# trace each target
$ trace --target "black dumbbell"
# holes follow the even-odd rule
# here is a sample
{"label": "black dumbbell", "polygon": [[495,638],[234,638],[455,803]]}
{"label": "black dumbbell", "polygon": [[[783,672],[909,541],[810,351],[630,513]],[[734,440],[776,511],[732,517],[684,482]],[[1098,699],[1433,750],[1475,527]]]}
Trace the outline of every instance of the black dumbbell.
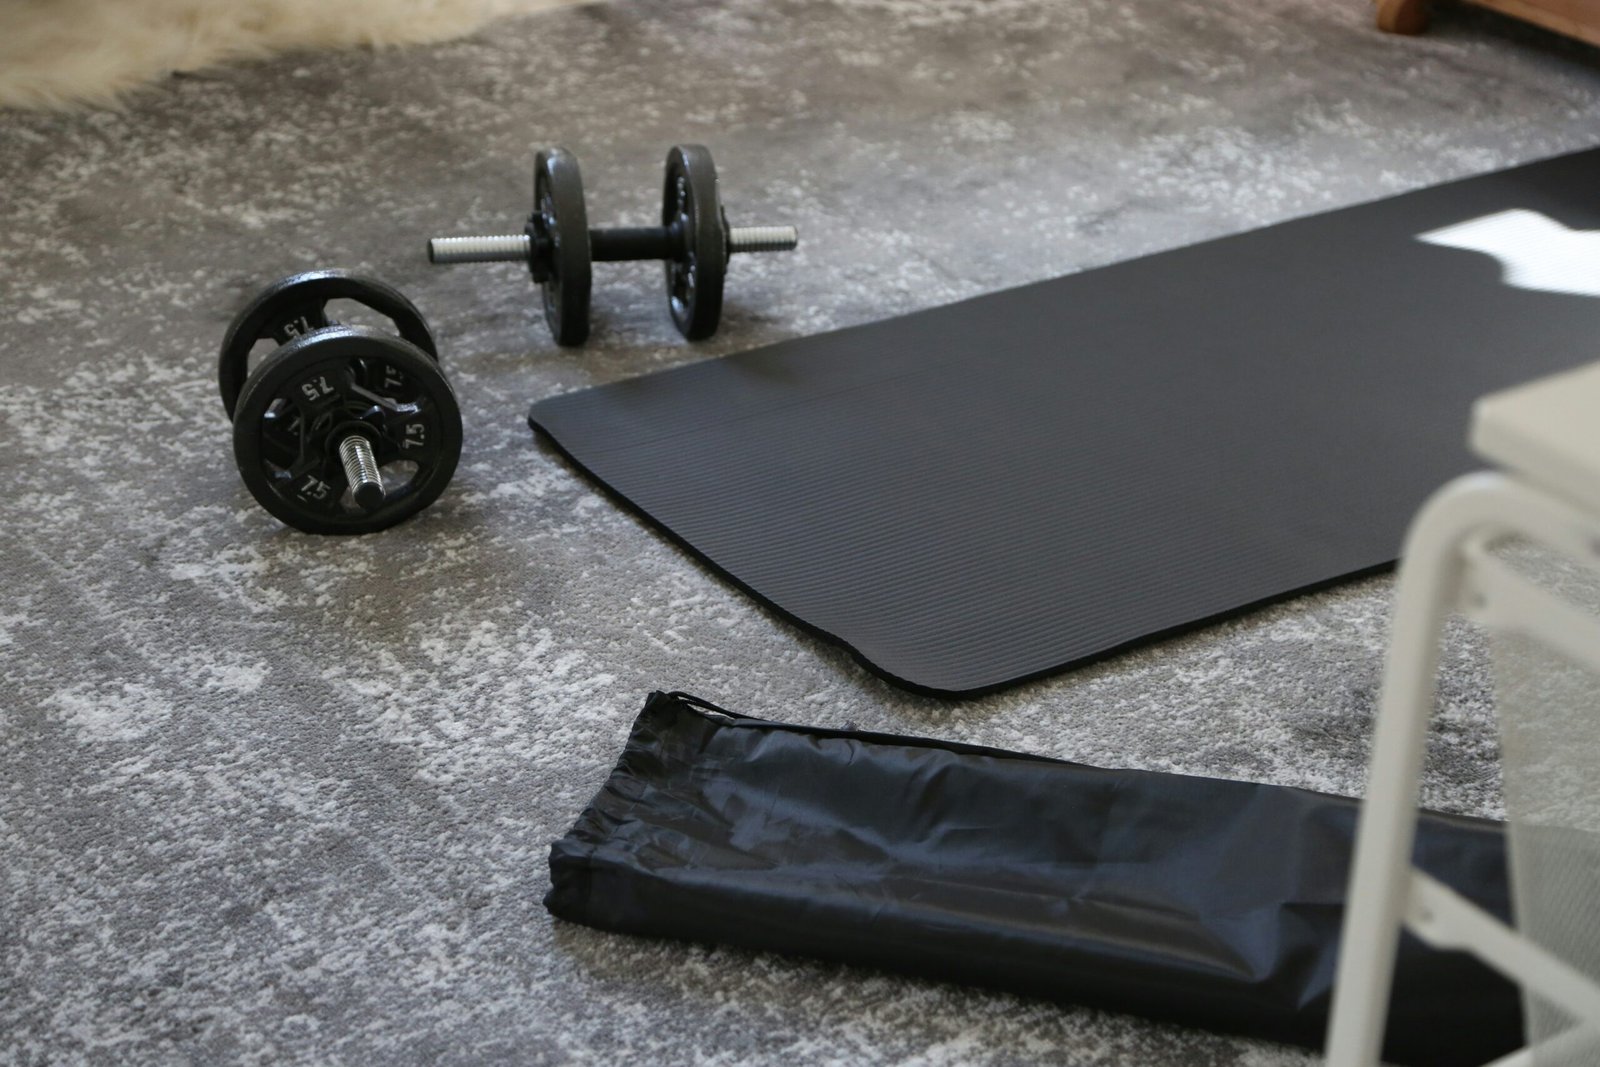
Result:
{"label": "black dumbbell", "polygon": [[721,310],[723,286],[729,257],[737,253],[788,251],[798,246],[798,234],[793,226],[729,226],[720,201],[716,171],[708,148],[682,144],[671,149],[666,160],[662,225],[653,227],[589,229],[578,161],[564,148],[548,148],[535,154],[534,209],[520,235],[433,238],[429,243],[429,260],[436,264],[472,262],[527,262],[533,281],[541,287],[545,318],[558,345],[579,345],[588,338],[592,262],[663,260],[671,315],[679,331],[690,340],[704,339],[716,331]]}
{"label": "black dumbbell", "polygon": [[[339,271],[316,271],[286,277],[265,288],[233,319],[222,345],[218,375],[223,404],[233,422],[234,456],[246,486],[265,509],[290,526],[310,533],[357,534],[382,530],[428,507],[446,488],[458,463],[462,442],[461,415],[452,389],[439,366],[435,342],[421,313],[400,292],[380,281]],[[397,333],[335,322],[326,312],[332,300],[354,301],[390,320]],[[279,345],[252,370],[249,365],[252,348],[265,338]]]}

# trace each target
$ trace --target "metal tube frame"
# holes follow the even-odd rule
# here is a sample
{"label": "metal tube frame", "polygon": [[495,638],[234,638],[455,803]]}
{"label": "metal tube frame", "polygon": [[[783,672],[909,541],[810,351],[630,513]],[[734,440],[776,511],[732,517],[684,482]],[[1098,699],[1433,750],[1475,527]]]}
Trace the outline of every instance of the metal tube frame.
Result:
{"label": "metal tube frame", "polygon": [[[1425,504],[1410,528],[1402,555],[1391,641],[1376,723],[1366,799],[1360,814],[1327,1043],[1328,1067],[1370,1067],[1378,1063],[1399,936],[1403,925],[1433,944],[1463,949],[1568,1010],[1580,1024],[1551,1041],[1572,1046],[1594,1041],[1600,1033],[1600,985],[1411,866],[1419,784],[1430,717],[1434,709],[1441,634],[1449,613],[1458,610],[1491,629],[1521,633],[1600,673],[1600,621],[1536,587],[1487,552],[1493,540],[1518,535],[1600,570],[1600,517],[1505,473],[1485,472],[1466,476],[1444,486]],[[1498,1061],[1494,1067],[1517,1067],[1533,1062],[1527,1048]]]}

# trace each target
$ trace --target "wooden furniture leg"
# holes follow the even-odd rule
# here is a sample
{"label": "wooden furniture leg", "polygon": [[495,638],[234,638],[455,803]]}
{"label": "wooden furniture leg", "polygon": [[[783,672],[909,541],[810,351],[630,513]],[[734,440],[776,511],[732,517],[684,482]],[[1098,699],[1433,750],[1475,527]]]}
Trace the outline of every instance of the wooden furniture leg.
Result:
{"label": "wooden furniture leg", "polygon": [[1428,0],[1378,0],[1376,21],[1379,29],[1386,32],[1409,35],[1421,34],[1427,29],[1429,21]]}

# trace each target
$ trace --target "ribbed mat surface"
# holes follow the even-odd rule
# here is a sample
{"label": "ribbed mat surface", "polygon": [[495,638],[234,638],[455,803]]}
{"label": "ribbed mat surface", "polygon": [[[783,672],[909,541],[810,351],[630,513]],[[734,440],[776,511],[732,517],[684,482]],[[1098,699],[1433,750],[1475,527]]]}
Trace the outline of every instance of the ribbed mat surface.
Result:
{"label": "ribbed mat surface", "polygon": [[[1600,230],[1600,148],[1204,243],[869,325],[798,340],[536,403],[529,421],[588,473],[741,586],[801,624],[850,648],[870,669],[909,687],[953,696],[981,693],[1393,561],[1408,520],[1433,487],[1475,465],[1464,445],[1470,402],[1483,393],[1600,357],[1600,299],[1580,294],[1595,242],[1570,230]],[[1493,222],[1418,238],[1515,208],[1547,217],[1545,245],[1527,225],[1513,226],[1509,246],[1527,262],[1510,275],[1495,256],[1460,246],[1496,242]]]}

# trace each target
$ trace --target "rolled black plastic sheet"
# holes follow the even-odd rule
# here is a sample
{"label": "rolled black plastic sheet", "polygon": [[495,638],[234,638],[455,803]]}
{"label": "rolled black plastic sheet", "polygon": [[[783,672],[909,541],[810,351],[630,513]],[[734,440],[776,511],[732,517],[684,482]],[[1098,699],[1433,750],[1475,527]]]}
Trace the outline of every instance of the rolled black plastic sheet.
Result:
{"label": "rolled black plastic sheet", "polygon": [[[735,715],[687,695],[655,693],[647,700],[614,771],[569,833],[552,847],[548,910],[562,918],[609,930],[774,950],[985,986],[1316,1047],[1325,1031],[1357,808],[1355,801],[1293,788],[1140,771],[1106,770],[1035,756],[928,739],[788,725]],[[1523,1037],[1519,996],[1510,983],[1464,953],[1434,951],[1406,934],[1397,968],[1384,1058],[1403,1065],[1479,1064],[1516,1048]],[[1422,869],[1504,919],[1510,916],[1504,838],[1498,823],[1429,813],[1420,819],[1415,858]]]}

